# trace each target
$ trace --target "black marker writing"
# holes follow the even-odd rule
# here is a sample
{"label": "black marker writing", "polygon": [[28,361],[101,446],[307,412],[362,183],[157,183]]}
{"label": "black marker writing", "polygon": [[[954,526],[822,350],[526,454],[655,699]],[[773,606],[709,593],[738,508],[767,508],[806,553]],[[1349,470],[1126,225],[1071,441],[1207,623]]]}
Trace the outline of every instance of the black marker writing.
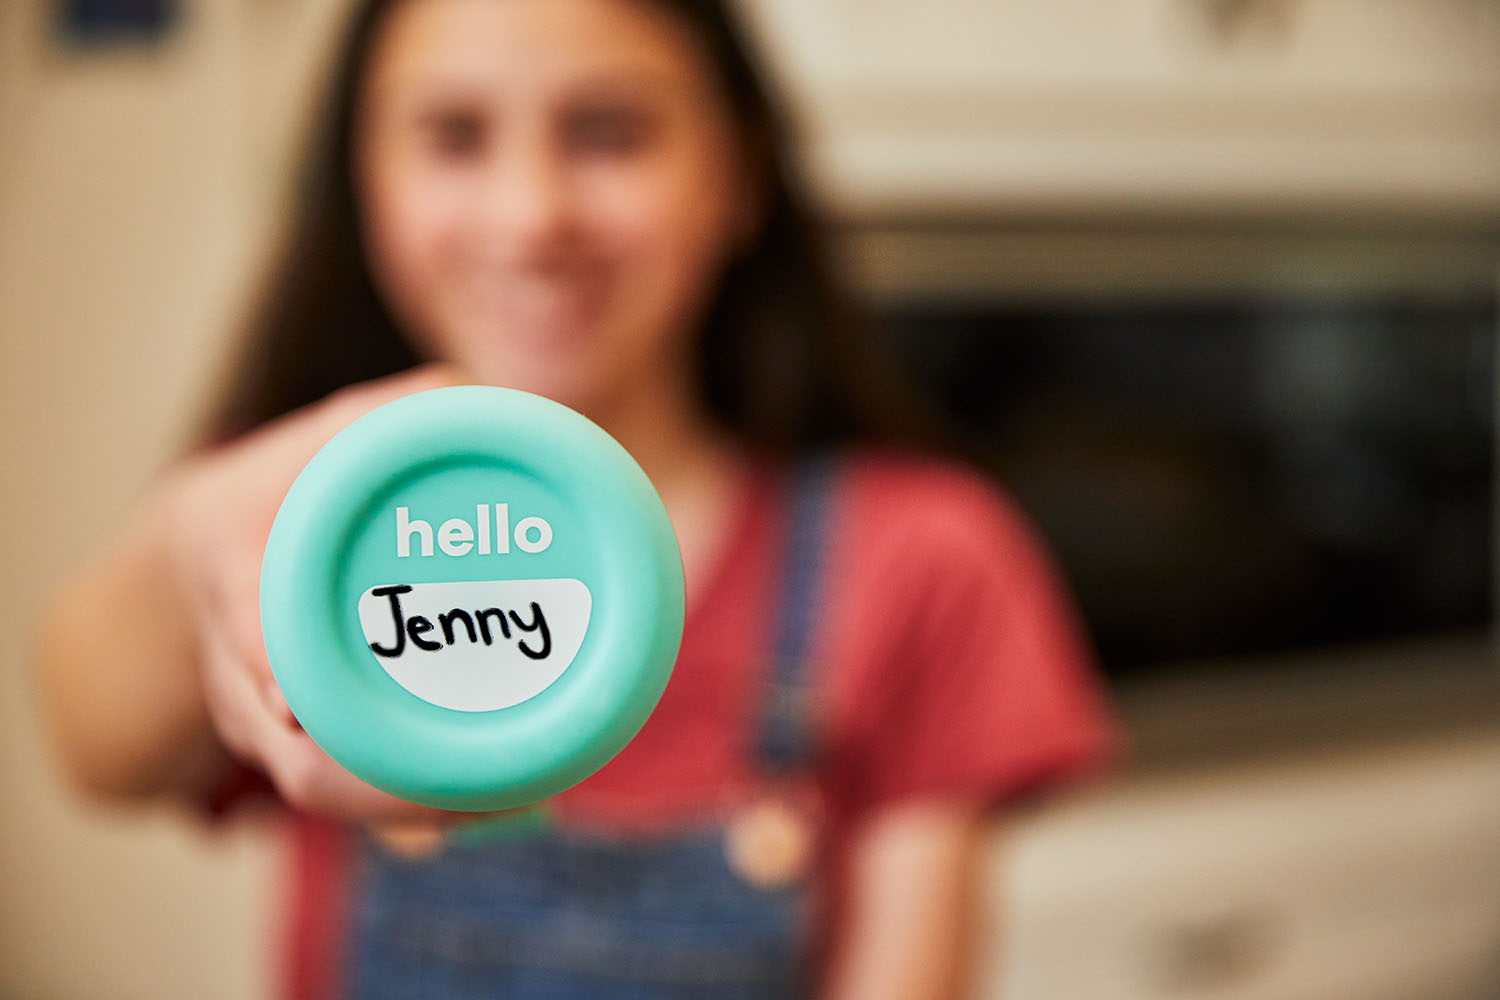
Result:
{"label": "black marker writing", "polygon": [[405,649],[406,633],[398,595],[410,592],[413,588],[409,585],[395,585],[372,589],[371,595],[377,597],[389,597],[395,625],[396,644],[394,648],[388,649],[377,643],[370,643],[371,649],[379,655],[387,657],[396,657],[401,655]]}
{"label": "black marker writing", "polygon": [[525,631],[539,631],[542,642],[541,651],[534,651],[527,646],[524,640],[518,640],[518,646],[521,652],[532,659],[538,660],[546,658],[551,650],[551,643],[550,632],[540,606],[535,602],[531,602],[530,606],[533,613],[533,620],[531,624],[524,623],[514,610],[510,611],[510,619],[519,628]]}
{"label": "black marker writing", "polygon": [[472,613],[458,607],[436,615],[443,642],[423,637],[434,630],[433,620],[421,615],[406,615],[400,603],[400,595],[413,591],[412,585],[393,585],[371,589],[370,596],[389,598],[391,616],[395,633],[394,646],[387,646],[377,642],[369,642],[371,650],[379,656],[390,658],[401,657],[406,650],[407,638],[418,649],[429,652],[436,652],[456,643],[460,634],[465,634],[470,644],[481,642],[486,646],[492,645],[496,637],[491,624],[496,625],[502,638],[511,639],[513,634],[507,620],[523,633],[536,633],[540,640],[540,649],[534,649],[522,638],[517,638],[517,647],[528,659],[539,660],[547,658],[552,650],[551,633],[543,611],[537,601],[530,602],[531,620],[525,620],[516,611],[493,607],[476,610]]}

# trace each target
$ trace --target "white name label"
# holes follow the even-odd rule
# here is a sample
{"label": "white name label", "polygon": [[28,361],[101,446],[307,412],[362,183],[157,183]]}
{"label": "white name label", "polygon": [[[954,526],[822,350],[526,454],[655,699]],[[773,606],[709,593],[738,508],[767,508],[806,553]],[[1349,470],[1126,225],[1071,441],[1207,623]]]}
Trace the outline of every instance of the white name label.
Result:
{"label": "white name label", "polygon": [[435,705],[461,711],[490,711],[510,707],[537,695],[555,682],[573,661],[582,645],[591,613],[591,593],[577,578],[534,580],[474,581],[382,585],[370,588],[359,599],[358,612],[362,630],[373,655],[391,677],[410,693]]}

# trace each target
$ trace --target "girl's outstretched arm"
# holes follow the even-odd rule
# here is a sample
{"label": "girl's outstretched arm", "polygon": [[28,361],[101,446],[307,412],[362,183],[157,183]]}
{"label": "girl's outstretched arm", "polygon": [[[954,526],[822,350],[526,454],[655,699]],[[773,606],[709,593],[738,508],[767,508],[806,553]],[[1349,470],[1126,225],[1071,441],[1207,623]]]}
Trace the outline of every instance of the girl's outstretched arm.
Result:
{"label": "girl's outstretched arm", "polygon": [[114,798],[139,798],[172,792],[205,794],[232,763],[214,732],[205,704],[199,674],[197,642],[187,600],[171,568],[165,539],[170,530],[170,506],[159,487],[136,513],[123,536],[74,573],[51,597],[36,640],[36,662],[47,721],[67,775],[84,791]]}
{"label": "girl's outstretched arm", "polygon": [[374,407],[405,394],[460,381],[452,370],[429,366],[346,389],[257,429],[232,443],[187,457],[164,476],[119,541],[104,551],[55,594],[44,617],[36,655],[46,713],[69,774],[86,790],[114,797],[144,797],[173,793],[200,796],[225,775],[232,758],[263,771],[288,803],[305,810],[356,819],[430,817],[438,814],[379,792],[341,769],[301,731],[282,700],[267,660],[259,622],[259,564],[277,508],[302,466],[339,430]]}
{"label": "girl's outstretched arm", "polygon": [[851,849],[843,940],[836,942],[824,997],[831,1000],[954,1000],[968,995],[967,974],[972,962],[980,847],[991,828],[980,805],[934,800],[893,805],[872,816],[855,836]]}

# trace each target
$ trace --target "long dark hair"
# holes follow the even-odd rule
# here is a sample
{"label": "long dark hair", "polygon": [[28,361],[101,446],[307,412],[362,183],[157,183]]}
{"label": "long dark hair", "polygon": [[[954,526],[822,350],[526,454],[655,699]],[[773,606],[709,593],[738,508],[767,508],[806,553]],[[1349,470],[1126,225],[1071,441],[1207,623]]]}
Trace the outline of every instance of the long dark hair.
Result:
{"label": "long dark hair", "polygon": [[[696,31],[734,115],[746,155],[758,158],[766,208],[756,241],[727,265],[698,335],[698,388],[711,416],[753,450],[787,455],[867,436],[911,442],[932,437],[921,411],[871,346],[864,325],[835,275],[823,232],[814,221],[792,162],[790,134],[767,83],[722,0],[649,0],[673,11]],[[376,33],[396,0],[368,0],[353,16],[332,76],[329,95],[304,172],[290,238],[250,324],[223,398],[208,427],[211,438],[224,439],[351,383],[400,371],[420,360],[381,302],[365,257],[352,176],[352,137],[355,102]]]}

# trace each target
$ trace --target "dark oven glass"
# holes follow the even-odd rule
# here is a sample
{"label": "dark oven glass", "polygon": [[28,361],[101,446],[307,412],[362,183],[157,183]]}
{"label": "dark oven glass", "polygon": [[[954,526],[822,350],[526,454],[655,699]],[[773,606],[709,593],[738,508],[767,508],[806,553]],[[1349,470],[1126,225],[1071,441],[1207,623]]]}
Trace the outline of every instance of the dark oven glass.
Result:
{"label": "dark oven glass", "polygon": [[1075,589],[1107,670],[1117,677],[1178,661],[1484,628],[1490,619],[1495,430],[1496,309],[1493,297],[1459,301],[1383,300],[1376,295],[1353,301],[1311,300],[996,308],[924,306],[888,309],[881,326],[889,347],[952,417],[960,435],[994,468],[1039,524]]}

